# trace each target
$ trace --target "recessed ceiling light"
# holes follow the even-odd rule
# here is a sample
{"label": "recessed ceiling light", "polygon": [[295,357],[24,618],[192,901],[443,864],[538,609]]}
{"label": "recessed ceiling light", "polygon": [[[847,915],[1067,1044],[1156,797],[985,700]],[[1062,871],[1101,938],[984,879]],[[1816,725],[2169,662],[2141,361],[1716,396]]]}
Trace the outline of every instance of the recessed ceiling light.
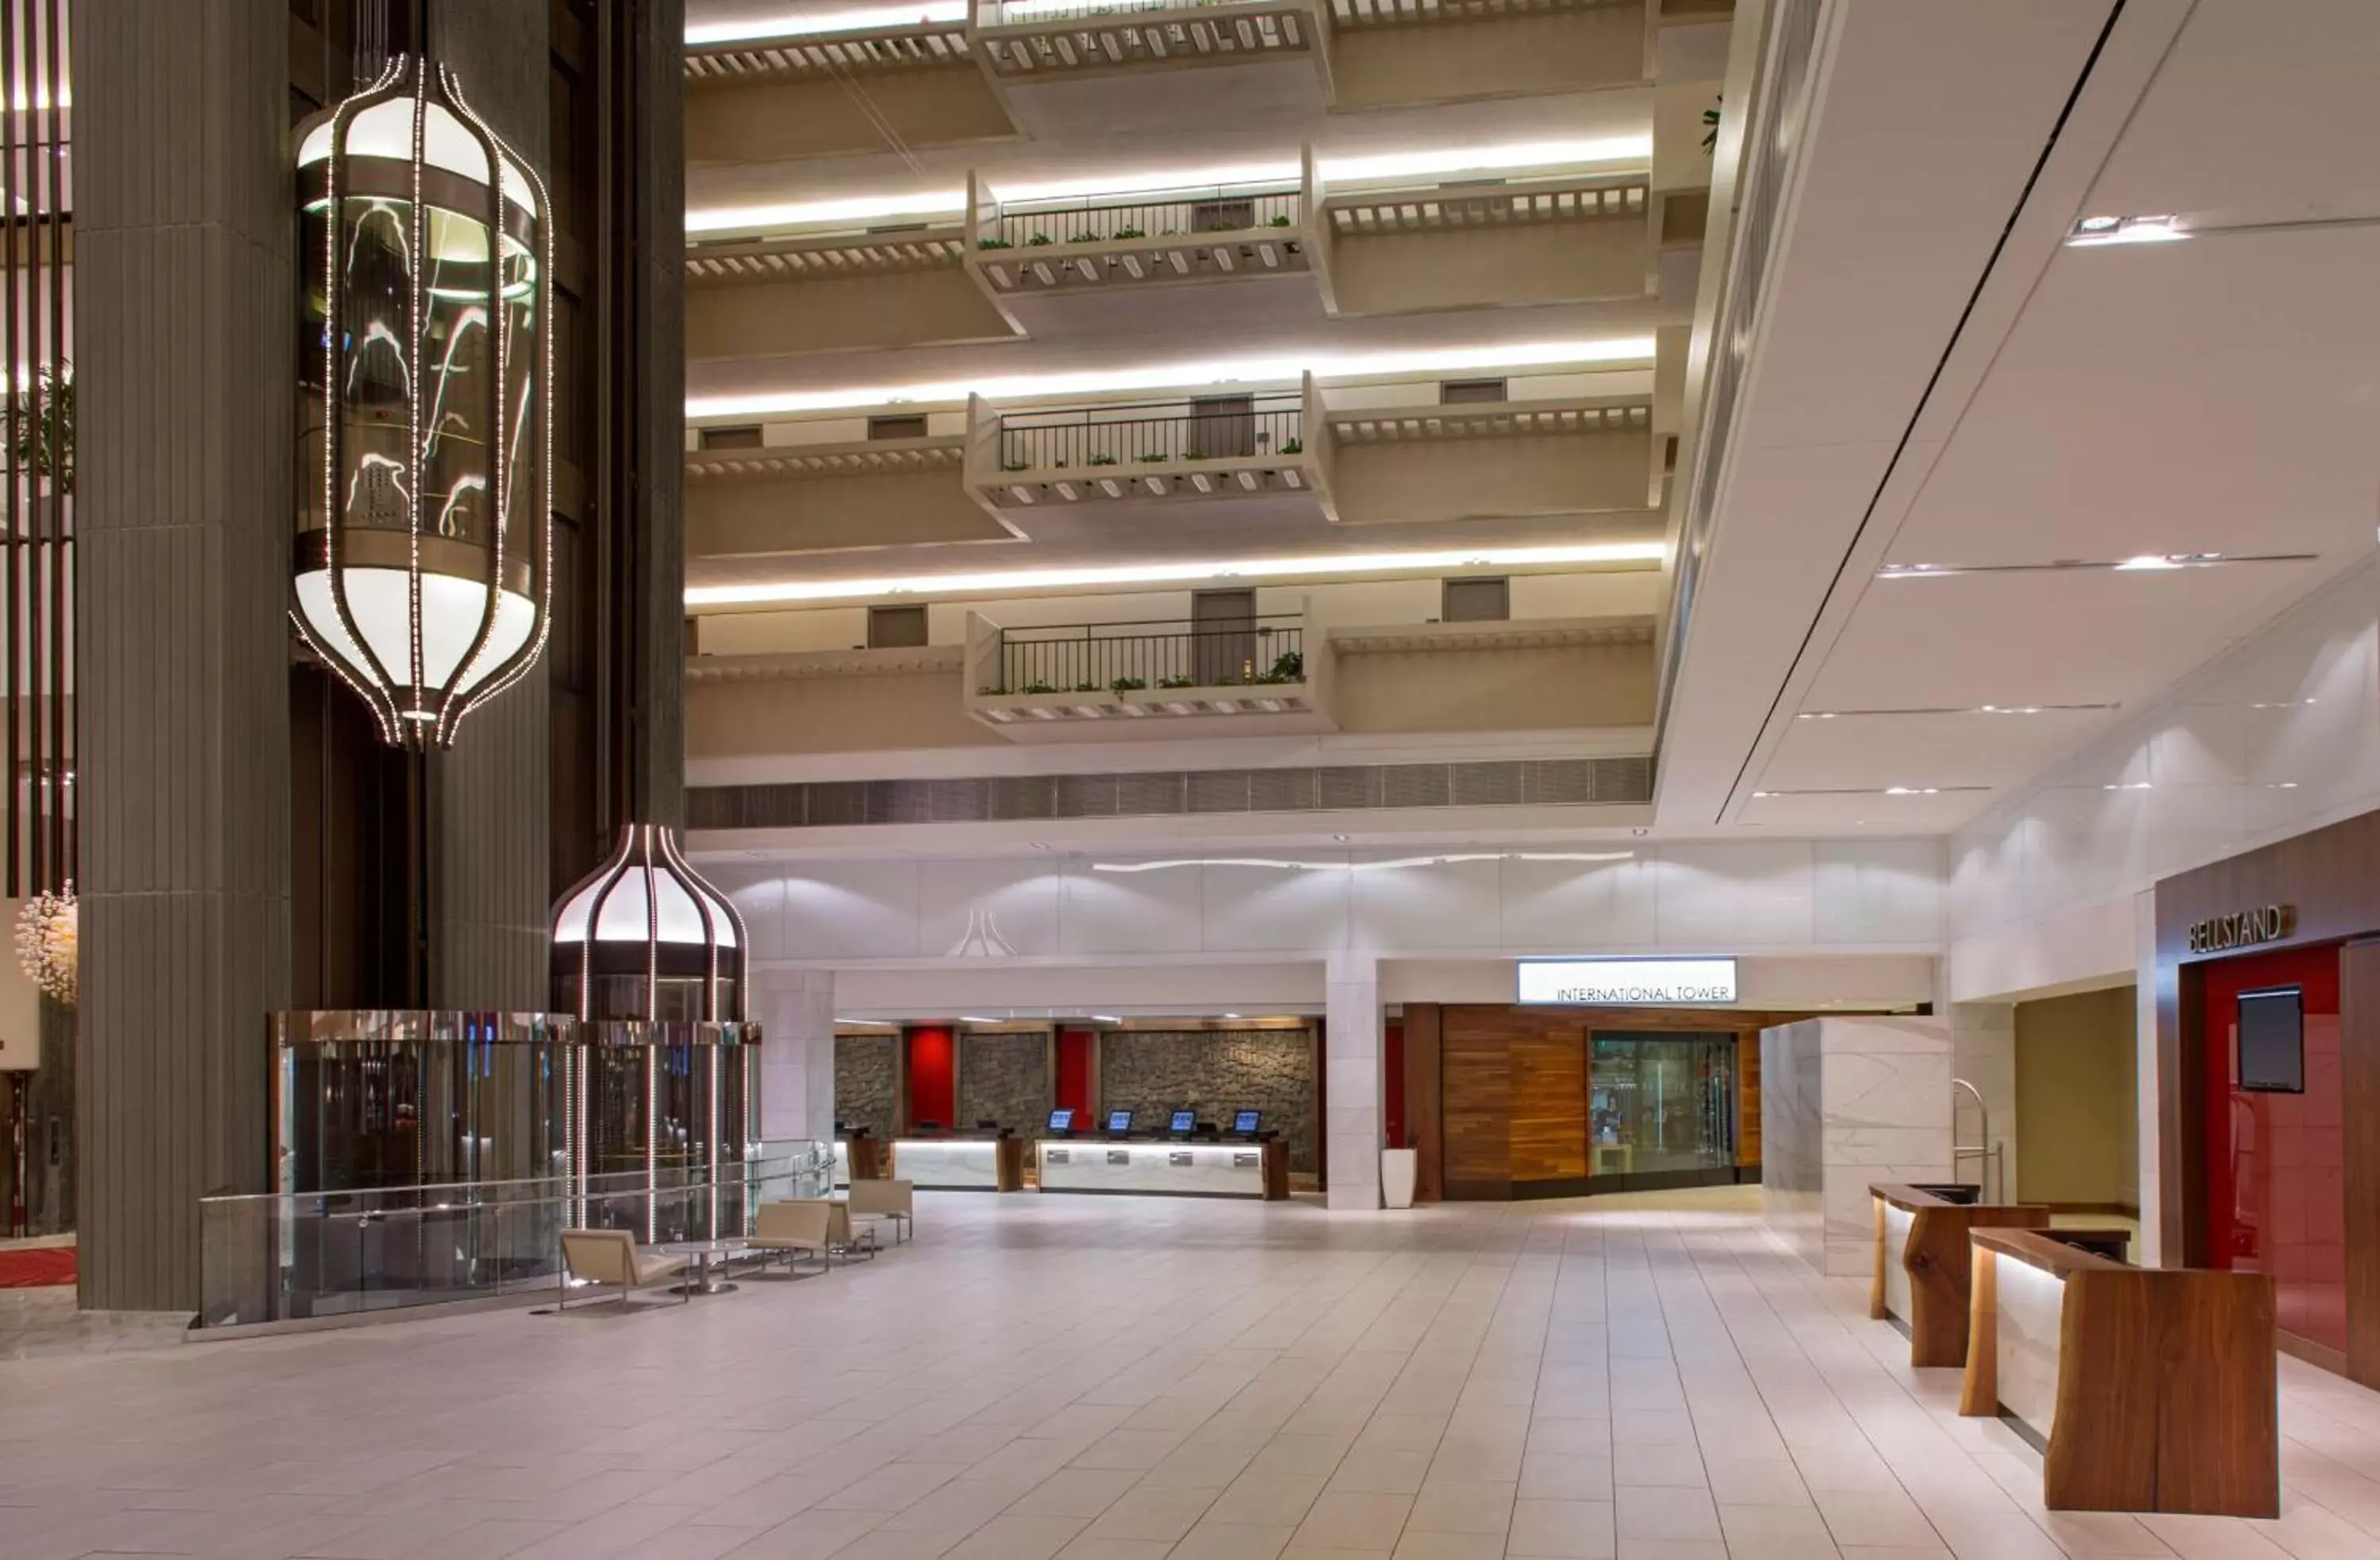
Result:
{"label": "recessed ceiling light", "polygon": [[1876,571],[1879,579],[1953,577],[1989,574],[2029,574],[2063,571],[2163,571],[2255,564],[2313,561],[2317,555],[2301,553],[2269,555],[2232,555],[2202,552],[2140,555],[2120,559],[2063,559],[2047,562],[1979,565],[1886,564]]}
{"label": "recessed ceiling light", "polygon": [[774,18],[725,21],[688,25],[684,41],[693,46],[832,32],[902,29],[927,24],[964,22],[968,13],[967,0],[926,0],[920,6],[887,7],[784,15]]}
{"label": "recessed ceiling light", "polygon": [[2133,791],[2153,789],[2153,783],[2144,782],[2113,783],[2103,785],[2102,789],[2107,791]]}
{"label": "recessed ceiling light", "polygon": [[[1436,552],[1308,555],[1269,559],[1196,562],[845,579],[806,579],[691,587],[685,592],[687,606],[698,607],[845,600],[913,593],[953,595],[987,591],[1020,592],[1111,585],[1192,581],[1228,577],[1297,578],[1404,572],[1430,573],[1454,567],[1462,555]],[[1658,563],[1664,551],[1660,542],[1616,542],[1504,549],[1490,555],[1493,564],[1510,567],[1610,565]]]}
{"label": "recessed ceiling light", "polygon": [[1906,707],[1838,711],[1802,712],[1794,717],[1798,720],[1832,720],[1840,718],[1898,717],[1934,715],[2032,715],[2050,712],[2089,712],[2119,709],[2115,702],[2081,702],[2005,705]]}
{"label": "recessed ceiling light", "polygon": [[1205,867],[1239,867],[1311,872],[1342,871],[1356,872],[1454,864],[1512,860],[1545,862],[1597,862],[1633,859],[1633,850],[1595,852],[1541,852],[1517,851],[1439,854],[1367,861],[1308,861],[1273,858],[1211,858],[1171,859],[1133,862],[1094,862],[1090,869],[1093,872],[1128,874]]}
{"label": "recessed ceiling light", "polygon": [[2086,247],[2176,242],[2190,237],[2172,214],[2122,216],[2089,216],[2077,221],[2065,243],[2069,247]]}

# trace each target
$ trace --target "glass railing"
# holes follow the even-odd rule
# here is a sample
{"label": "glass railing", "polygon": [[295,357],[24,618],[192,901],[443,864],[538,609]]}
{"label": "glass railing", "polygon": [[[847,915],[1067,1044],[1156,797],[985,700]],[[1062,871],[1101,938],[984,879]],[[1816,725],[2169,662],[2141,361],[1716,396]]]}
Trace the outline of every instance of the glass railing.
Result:
{"label": "glass railing", "polygon": [[391,1310],[556,1288],[563,1274],[560,1237],[565,1229],[625,1229],[644,1244],[749,1235],[762,1202],[829,1195],[832,1155],[823,1142],[798,1140],[774,1144],[711,1177],[696,1171],[627,1171],[500,1181],[201,1199],[202,1284],[199,1327],[221,1327]]}
{"label": "glass railing", "polygon": [[1019,694],[1294,683],[1304,681],[1303,618],[1292,615],[1196,625],[1186,622],[1107,623],[1002,630],[999,663],[1005,682],[987,694]]}
{"label": "glass railing", "polygon": [[1299,455],[1303,451],[1303,400],[1296,395],[1265,396],[1218,396],[1155,405],[1101,406],[1074,409],[1006,413],[1001,419],[999,449],[1003,471],[1116,468],[1110,475],[1124,477],[1172,462]]}
{"label": "glass railing", "polygon": [[977,238],[978,250],[1022,250],[1062,244],[1096,243],[1140,238],[1252,232],[1295,226],[1300,217],[1301,192],[1294,183],[1220,186],[1146,192],[1130,196],[1094,196],[1068,201],[1037,201],[1002,205]]}

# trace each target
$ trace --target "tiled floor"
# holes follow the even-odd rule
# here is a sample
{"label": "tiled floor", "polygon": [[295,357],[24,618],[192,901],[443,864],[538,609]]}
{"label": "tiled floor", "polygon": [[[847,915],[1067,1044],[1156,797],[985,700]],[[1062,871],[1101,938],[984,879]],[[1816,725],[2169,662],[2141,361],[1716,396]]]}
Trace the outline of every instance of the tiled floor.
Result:
{"label": "tiled floor", "polygon": [[632,1315],[501,1312],[322,1335],[0,1362],[0,1560],[156,1553],[273,1557],[798,1557],[802,1560],[1834,1560],[2122,1555],[2380,1557],[2380,1397],[2284,1361],[2287,1513],[2277,1523],[2042,1513],[2036,1459],[2002,1428],[1952,1417],[1955,1376],[1897,1364],[1900,1336],[1865,1319],[1860,1286],[1815,1279],[1769,1245],[1740,1193],[1334,1217],[1311,1205],[956,1195],[923,1199],[920,1238],[869,1265]]}

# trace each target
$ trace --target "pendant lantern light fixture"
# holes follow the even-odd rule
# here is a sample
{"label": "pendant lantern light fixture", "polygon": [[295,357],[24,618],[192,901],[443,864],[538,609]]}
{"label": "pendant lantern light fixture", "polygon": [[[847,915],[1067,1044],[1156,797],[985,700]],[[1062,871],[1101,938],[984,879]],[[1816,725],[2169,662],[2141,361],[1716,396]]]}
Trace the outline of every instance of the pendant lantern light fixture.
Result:
{"label": "pendant lantern light fixture", "polygon": [[741,1022],[745,1013],[746,928],[732,902],[685,861],[673,829],[657,824],[630,824],[610,859],[565,894],[557,907],[552,945],[554,1007],[587,1020]]}
{"label": "pendant lantern light fixture", "polygon": [[371,709],[384,740],[417,751],[450,746],[461,719],[529,672],[548,632],[551,583],[551,299],[552,245],[546,196],[539,177],[469,107],[450,72],[418,48],[393,58],[376,80],[307,128],[298,158],[302,262],[300,479],[292,616],[299,634]]}

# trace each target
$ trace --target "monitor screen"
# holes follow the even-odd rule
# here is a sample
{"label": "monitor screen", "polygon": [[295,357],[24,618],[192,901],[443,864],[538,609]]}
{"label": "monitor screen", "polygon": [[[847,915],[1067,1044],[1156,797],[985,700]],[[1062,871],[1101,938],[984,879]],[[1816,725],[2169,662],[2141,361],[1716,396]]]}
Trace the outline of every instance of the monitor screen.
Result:
{"label": "monitor screen", "polygon": [[1075,1112],[1072,1109],[1057,1109],[1050,1112],[1047,1127],[1053,1132],[1064,1132],[1072,1129]]}
{"label": "monitor screen", "polygon": [[2244,1091],[2303,1093],[2304,1084],[2301,990],[2298,986],[2241,993],[2237,1001],[2239,1088]]}
{"label": "monitor screen", "polygon": [[1115,1110],[1109,1113],[1107,1120],[1107,1131],[1120,1133],[1131,1131],[1135,1113],[1130,1110]]}
{"label": "monitor screen", "polygon": [[1196,1123],[1194,1110],[1176,1110],[1172,1113],[1170,1120],[1170,1130],[1176,1133],[1188,1132],[1194,1129]]}
{"label": "monitor screen", "polygon": [[1261,1112],[1252,1109],[1242,1109],[1234,1114],[1232,1130],[1237,1133],[1253,1133],[1257,1130]]}

